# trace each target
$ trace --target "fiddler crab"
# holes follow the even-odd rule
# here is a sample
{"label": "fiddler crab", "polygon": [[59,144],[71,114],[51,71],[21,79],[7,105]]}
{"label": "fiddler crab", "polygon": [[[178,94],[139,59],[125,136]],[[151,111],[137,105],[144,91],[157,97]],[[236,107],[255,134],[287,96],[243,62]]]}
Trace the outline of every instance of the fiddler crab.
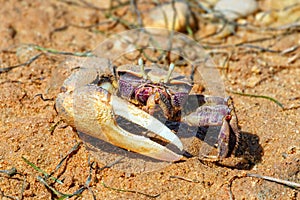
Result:
{"label": "fiddler crab", "polygon": [[[66,123],[70,125],[78,131],[82,132],[105,141],[115,146],[153,158],[164,161],[172,162],[180,160],[184,157],[182,152],[184,152],[183,145],[181,141],[174,132],[173,132],[156,117],[156,113],[160,113],[167,120],[180,123],[184,123],[190,126],[200,127],[205,126],[220,126],[218,139],[216,143],[218,153],[217,158],[221,159],[229,156],[236,145],[238,141],[238,131],[236,123],[232,122],[232,117],[236,117],[233,110],[230,106],[230,98],[225,98],[214,96],[207,96],[199,94],[190,94],[193,84],[187,77],[173,71],[174,69],[174,64],[170,64],[168,71],[163,69],[157,65],[145,66],[142,59],[139,59],[138,65],[125,65],[113,68],[113,73],[98,74],[97,79],[93,80],[86,84],[79,84],[80,87],[75,86],[74,81],[79,78],[88,78],[71,75],[65,82],[61,92],[56,99],[56,109]],[[134,134],[118,125],[116,118],[118,115],[148,130],[157,136],[162,142],[158,142],[143,135],[139,134]],[[190,109],[188,105],[191,98],[197,99],[197,106]],[[160,143],[169,143],[172,149]]]}

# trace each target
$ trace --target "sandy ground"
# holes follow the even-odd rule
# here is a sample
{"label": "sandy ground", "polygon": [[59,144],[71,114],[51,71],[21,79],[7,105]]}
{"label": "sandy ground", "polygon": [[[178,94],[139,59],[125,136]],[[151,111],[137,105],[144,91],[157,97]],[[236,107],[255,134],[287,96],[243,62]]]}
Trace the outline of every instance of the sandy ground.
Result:
{"label": "sandy ground", "polygon": [[[88,190],[84,190],[81,195],[70,199],[93,199],[92,192],[97,199],[227,199],[231,198],[240,199],[300,199],[299,190],[276,183],[256,178],[246,177],[246,173],[251,174],[258,174],[300,183],[300,111],[300,76],[299,25],[288,28],[281,26],[296,22],[288,17],[275,13],[270,20],[273,27],[283,27],[279,30],[261,31],[270,25],[265,21],[255,20],[252,15],[246,19],[260,28],[250,29],[239,27],[233,35],[223,38],[213,36],[201,40],[202,44],[206,45],[214,60],[220,68],[227,90],[249,94],[261,95],[271,97],[283,104],[284,109],[268,99],[245,96],[234,93],[228,93],[233,97],[241,131],[241,141],[236,153],[232,157],[218,163],[201,162],[196,158],[191,158],[183,162],[171,164],[155,171],[142,173],[128,173],[109,168],[101,169],[104,165],[101,161],[92,155],[90,160],[94,161]],[[71,127],[61,122],[53,131],[49,130],[60,120],[54,108],[54,100],[59,92],[59,87],[63,80],[54,83],[56,73],[62,62],[67,56],[45,52],[29,65],[21,66],[0,74],[0,170],[7,170],[15,167],[18,173],[10,176],[4,171],[0,175],[0,188],[2,199],[55,199],[61,196],[50,191],[36,178],[43,175],[27,164],[22,158],[23,157],[48,173],[52,172],[63,157],[81,140]],[[0,57],[1,69],[24,63],[43,51],[28,47],[28,43],[63,52],[85,52],[93,49],[109,34],[126,30],[129,28],[119,23],[94,25],[107,19],[105,15],[108,5],[91,0],[89,5],[81,1],[30,1],[2,0],[0,11],[0,49]],[[48,179],[50,186],[63,193],[71,194],[86,184],[89,174],[89,150],[82,144],[79,149],[71,154],[54,175],[65,182],[60,184]],[[209,34],[216,26],[204,22],[195,34],[199,37]],[[114,14],[128,19],[131,11],[126,4],[115,10]],[[263,11],[276,10],[278,5],[262,0],[259,5]],[[50,101],[44,101],[36,94],[41,94]],[[299,6],[293,11],[299,14]],[[96,8],[91,5],[97,5],[103,9]],[[271,38],[267,40],[258,40],[262,38]],[[245,43],[248,45],[231,45]],[[143,9],[148,7],[141,4]],[[255,42],[246,43],[251,40]],[[122,190],[112,190],[117,188]]]}

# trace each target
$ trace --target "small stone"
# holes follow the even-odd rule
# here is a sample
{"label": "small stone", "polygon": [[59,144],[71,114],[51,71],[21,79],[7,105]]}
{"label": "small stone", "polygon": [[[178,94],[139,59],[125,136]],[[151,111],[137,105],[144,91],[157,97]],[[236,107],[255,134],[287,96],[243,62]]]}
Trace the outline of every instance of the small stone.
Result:
{"label": "small stone", "polygon": [[245,86],[251,88],[255,87],[261,80],[260,77],[255,76],[251,76],[250,79],[249,77],[245,83]]}
{"label": "small stone", "polygon": [[261,69],[257,66],[253,66],[251,69],[252,72],[256,74],[261,74]]}
{"label": "small stone", "polygon": [[17,32],[17,31],[11,24],[8,28],[8,32],[10,36],[12,39],[16,36]]}
{"label": "small stone", "polygon": [[265,13],[267,12],[260,12],[255,15],[255,20],[259,23],[267,26],[270,25],[276,21],[277,17],[276,15],[278,14],[274,12]]}
{"label": "small stone", "polygon": [[172,30],[173,26],[173,21],[174,23],[174,30],[183,32],[186,31],[188,26],[193,30],[194,29],[196,25],[196,21],[194,17],[193,17],[188,5],[186,3],[178,1],[180,2],[174,2],[174,6],[176,10],[176,14],[175,23],[174,21],[174,17],[175,11],[174,13],[173,5],[169,3],[155,8],[144,14],[144,23],[145,27],[149,27],[166,28],[170,30]]}
{"label": "small stone", "polygon": [[253,13],[258,9],[258,5],[256,1],[254,0],[242,0],[244,1],[238,0],[221,0],[215,5],[214,10],[217,11],[221,12],[228,20],[234,20],[241,17],[245,17],[252,13]]}
{"label": "small stone", "polygon": [[134,174],[133,173],[125,172],[125,178],[129,178],[134,176]]}
{"label": "small stone", "polygon": [[[218,33],[215,37],[221,39],[226,37],[234,33],[235,33],[236,26],[233,24],[229,24],[224,27],[222,24],[219,28]],[[220,31],[221,29],[221,33]]]}
{"label": "small stone", "polygon": [[25,63],[26,62],[31,58],[36,55],[37,55],[37,51],[35,50],[33,46],[27,45],[21,45],[21,46],[17,48],[16,54],[19,62],[21,63]]}

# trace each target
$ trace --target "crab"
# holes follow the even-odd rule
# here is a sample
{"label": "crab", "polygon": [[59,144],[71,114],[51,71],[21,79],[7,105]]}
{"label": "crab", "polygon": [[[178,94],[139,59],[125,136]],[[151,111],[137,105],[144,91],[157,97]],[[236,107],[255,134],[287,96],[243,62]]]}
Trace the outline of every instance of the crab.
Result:
{"label": "crab", "polygon": [[[146,67],[140,58],[138,65],[125,65],[113,68],[113,73],[109,74],[106,73],[98,74],[97,79],[92,80],[88,83],[82,83],[78,86],[74,86],[75,79],[82,78],[84,73],[77,72],[77,75],[71,75],[65,82],[61,92],[56,99],[56,108],[58,112],[66,122],[77,130],[98,138],[118,147],[144,155],[155,159],[170,162],[174,162],[183,159],[183,144],[173,131],[163,123],[162,118],[172,122],[184,123],[190,126],[202,127],[203,126],[217,126],[221,127],[217,143],[218,154],[216,157],[219,159],[229,156],[237,142],[238,136],[238,129],[232,117],[236,117],[232,108],[230,108],[230,98],[225,98],[214,96],[207,96],[200,94],[190,94],[193,84],[187,77],[175,72],[174,71],[174,65],[170,64],[169,69],[165,70],[155,64]],[[116,118],[118,115],[148,130],[158,136],[162,142],[158,142],[142,135],[135,134],[126,130],[118,124]],[[169,143],[172,148],[167,147],[161,143]]]}

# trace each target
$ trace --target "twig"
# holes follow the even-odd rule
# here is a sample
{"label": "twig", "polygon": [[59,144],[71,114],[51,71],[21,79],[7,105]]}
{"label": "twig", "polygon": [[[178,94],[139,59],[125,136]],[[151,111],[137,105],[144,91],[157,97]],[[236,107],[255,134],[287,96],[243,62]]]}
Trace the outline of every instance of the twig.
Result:
{"label": "twig", "polygon": [[300,189],[300,183],[297,183],[289,181],[276,178],[274,178],[269,176],[265,176],[257,174],[255,174],[247,173],[246,176],[249,177],[253,177],[262,179],[273,182],[288,186],[289,187],[296,189]]}
{"label": "twig", "polygon": [[[233,181],[237,179],[239,179],[247,177],[253,177],[265,180],[287,186],[293,189],[300,189],[300,184],[298,183],[289,181],[276,178],[275,178],[268,176],[258,175],[260,174],[242,173],[244,174],[233,176],[228,182],[227,180],[228,186],[229,191],[230,199],[234,199],[234,196],[231,189]],[[221,186],[222,187],[224,184],[221,185]]]}
{"label": "twig", "polygon": [[85,52],[69,52],[59,51],[55,49],[45,48],[37,45],[33,45],[33,49],[34,48],[37,50],[42,51],[48,53],[54,54],[67,55],[82,57],[90,57],[94,56],[92,52],[89,51]]}
{"label": "twig", "polygon": [[252,45],[250,44],[257,43],[261,43],[261,42],[273,40],[278,41],[278,39],[281,39],[287,36],[297,33],[297,31],[287,29],[287,30],[279,34],[253,39],[254,40],[245,41],[233,44],[221,45],[220,43],[214,44],[216,43],[211,43],[202,41],[203,47],[209,49],[220,49],[238,47],[254,49],[258,49],[261,52],[280,53],[284,52],[284,50],[275,50],[257,45]]}
{"label": "twig", "polygon": [[1,189],[0,192],[0,197],[2,197],[3,199],[3,197],[14,200],[18,200],[18,198],[6,195],[4,193]]}
{"label": "twig", "polygon": [[295,45],[286,49],[282,50],[280,54],[283,55],[290,53],[297,50],[300,46],[300,45]]}
{"label": "twig", "polygon": [[63,55],[68,55],[82,57],[88,57],[95,56],[90,51],[86,52],[69,52],[59,51],[54,49],[46,48],[37,45],[33,45],[31,46],[37,50],[42,51],[42,53],[37,54],[32,57],[27,61],[24,63],[19,64],[17,65],[11,66],[4,68],[0,68],[0,74],[3,73],[7,72],[15,68],[21,67],[24,66],[28,66],[36,60],[42,55],[44,55],[45,51],[47,53]]}
{"label": "twig", "polygon": [[[175,5],[175,1],[173,0],[171,2],[173,12],[174,12],[173,16],[172,25],[172,31],[174,31],[176,19],[177,17],[177,11]],[[173,32],[171,32],[171,33],[173,37]],[[167,20],[167,18],[165,17],[166,22]],[[168,24],[168,22],[165,23]],[[165,16],[165,11],[164,14]]]}
{"label": "twig", "polygon": [[54,171],[50,173],[50,176],[56,172],[57,172],[57,171],[61,166],[66,159],[75,152],[79,150],[77,149],[79,149],[81,144],[83,143],[81,142],[78,143],[72,147],[72,149],[66,154],[64,158],[62,158],[58,165],[56,167]]}
{"label": "twig", "polygon": [[15,68],[21,67],[23,66],[27,66],[29,65],[36,60],[42,55],[43,55],[43,53],[39,53],[41,54],[38,54],[32,57],[27,61],[24,63],[23,63],[16,65],[4,68],[0,68],[0,74],[3,73],[7,72]]}
{"label": "twig", "polygon": [[[78,0],[83,4],[78,3],[74,1],[63,0],[59,0],[59,1],[70,5],[74,5],[79,7],[79,6],[83,8],[89,8],[100,11],[105,11],[108,9],[104,8],[103,8],[96,6],[93,4],[89,2],[82,0]],[[128,1],[124,2],[125,1],[120,2],[119,0],[119,5],[113,6],[115,7],[110,6],[110,9],[116,9],[120,7],[128,5],[129,3]]]}
{"label": "twig", "polygon": [[52,134],[55,130],[57,127],[63,120],[62,119],[57,122],[52,126],[47,130]]}
{"label": "twig", "polygon": [[58,199],[63,199],[65,198],[75,196],[72,194],[65,194],[56,190],[54,187],[50,186],[44,178],[40,176],[37,176],[37,180],[39,181],[54,193],[55,195],[60,196],[62,196]]}
{"label": "twig", "polygon": [[126,157],[121,157],[117,159],[111,163],[106,165],[103,167],[99,169],[101,171],[107,168],[111,168],[111,167],[119,162],[125,158]]}
{"label": "twig", "polygon": [[261,51],[259,52],[265,52],[276,53],[280,53],[283,51],[279,50],[273,50],[269,48],[263,47],[256,45],[247,44],[243,44],[238,46],[242,47],[247,48],[257,49]]}
{"label": "twig", "polygon": [[140,11],[138,9],[137,5],[137,1],[135,0],[130,0],[131,6],[132,6],[135,13],[136,13],[138,24],[139,27],[143,27],[143,23]]}
{"label": "twig", "polygon": [[11,177],[15,175],[18,174],[17,169],[14,167],[10,168],[12,169],[4,170],[0,170],[0,174],[1,173],[7,174],[10,178]]}
{"label": "twig", "polygon": [[11,177],[17,174],[18,174],[24,177],[21,188],[20,194],[20,198],[12,197],[4,194],[3,191],[0,190],[1,194],[2,197],[6,197],[7,198],[19,200],[19,199],[22,200],[23,198],[23,194],[25,189],[26,181],[26,176],[23,174],[16,171],[18,170],[14,167],[10,168],[12,169],[4,170],[0,170],[0,174],[1,173],[7,174],[10,178]]}
{"label": "twig", "polygon": [[189,179],[184,177],[178,176],[171,176],[168,178],[174,178],[186,181],[195,183],[199,183],[201,182],[195,179]]}
{"label": "twig", "polygon": [[96,200],[96,197],[93,191],[89,186],[90,183],[92,179],[92,171],[93,167],[92,166],[94,162],[90,163],[90,156],[88,159],[89,171],[89,175],[85,183],[85,187],[90,191],[92,195],[94,200]]}
{"label": "twig", "polygon": [[38,96],[44,101],[52,101],[55,99],[53,98],[49,98],[51,99],[47,98],[45,98],[44,99],[43,94],[37,94],[33,97],[38,97]]}
{"label": "twig", "polygon": [[[120,192],[127,192],[139,194],[152,198],[156,198],[156,197],[160,196],[160,194],[152,195],[144,193],[139,191],[131,190],[123,189],[115,188],[108,186],[102,181],[101,184],[106,188]],[[123,157],[121,157],[111,163],[106,165],[98,170],[100,170],[100,171],[104,169],[109,168],[116,164],[117,163],[121,160],[125,158]]]}
{"label": "twig", "polygon": [[[114,22],[113,20],[109,19],[108,20],[102,21],[94,24],[88,25],[84,25],[70,24],[70,26],[77,28],[84,29],[88,29],[104,25],[105,24],[109,24]],[[56,30],[55,30],[53,31],[58,31]]]}
{"label": "twig", "polygon": [[240,92],[230,91],[232,90],[227,90],[227,92],[228,92],[239,95],[244,96],[252,97],[257,98],[262,98],[272,101],[277,104],[277,105],[283,109],[285,109],[282,103],[281,103],[277,100],[271,97],[262,95],[249,94]]}
{"label": "twig", "polygon": [[26,176],[22,174],[24,177],[21,189],[20,195],[20,199],[22,200],[23,198],[23,194],[25,189],[26,181]]}
{"label": "twig", "polygon": [[24,157],[22,155],[22,159],[29,165],[37,171],[41,173],[46,177],[51,177],[49,178],[55,181],[60,184],[62,184],[64,183],[60,180],[52,176],[51,176],[46,172],[40,168],[36,166],[36,165],[32,163]]}
{"label": "twig", "polygon": [[130,190],[120,188],[116,188],[108,186],[102,181],[101,184],[106,188],[120,192],[127,192],[139,194],[152,198],[157,198],[157,197],[161,195],[159,194],[153,195],[141,192],[140,191]]}
{"label": "twig", "polygon": [[131,23],[130,22],[119,17],[115,15],[110,11],[111,12],[106,13],[105,16],[106,18],[114,21],[119,23],[125,27],[125,28],[130,29],[139,28],[138,25]]}
{"label": "twig", "polygon": [[89,161],[89,165],[90,167],[89,174],[84,186],[80,188],[76,191],[74,193],[70,194],[63,193],[57,190],[53,187],[47,182],[48,177],[49,177],[57,182],[61,184],[63,184],[62,181],[61,181],[54,177],[52,177],[52,173],[53,175],[61,166],[64,161],[71,155],[78,150],[82,142],[80,142],[76,144],[67,154],[59,163],[56,167],[54,171],[49,174],[44,171],[26,159],[27,158],[22,157],[23,160],[37,171],[42,173],[45,177],[37,176],[37,180],[42,183],[46,187],[54,193],[55,195],[60,196],[59,199],[71,198],[71,197],[80,195],[85,189],[87,189],[92,192],[93,198],[94,199],[96,199],[94,194],[92,190],[88,187],[91,181],[92,163],[91,165]]}

